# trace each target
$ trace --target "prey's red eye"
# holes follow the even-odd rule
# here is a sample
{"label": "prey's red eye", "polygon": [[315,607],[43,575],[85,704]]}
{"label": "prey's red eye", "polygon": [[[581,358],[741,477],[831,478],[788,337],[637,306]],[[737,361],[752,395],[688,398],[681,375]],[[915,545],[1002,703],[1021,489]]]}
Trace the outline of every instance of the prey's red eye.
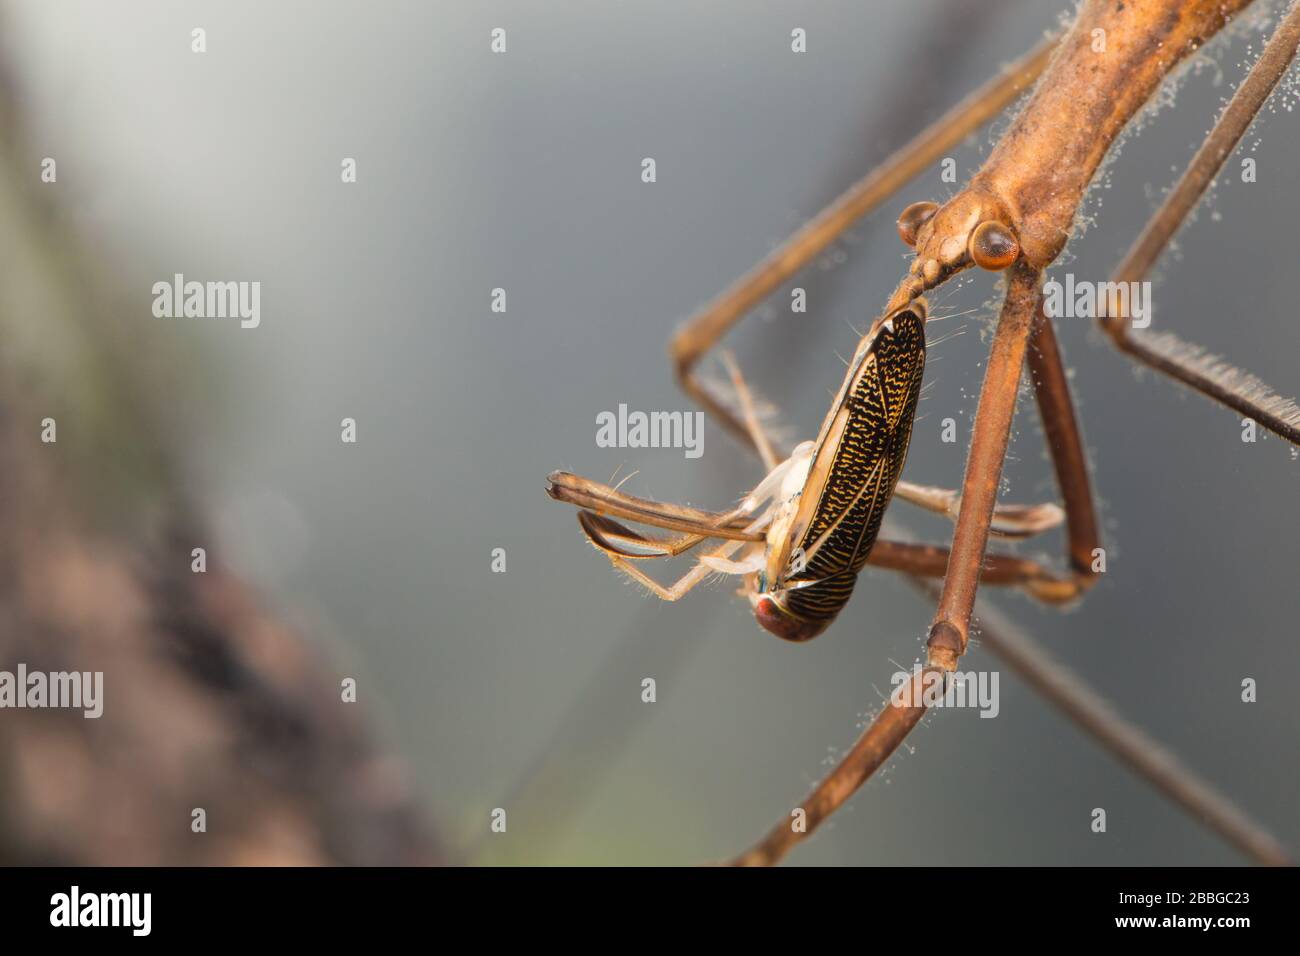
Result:
{"label": "prey's red eye", "polygon": [[818,622],[802,620],[781,609],[774,600],[766,596],[761,596],[754,605],[755,618],[764,629],[784,640],[798,643],[812,639],[824,630],[828,622]]}

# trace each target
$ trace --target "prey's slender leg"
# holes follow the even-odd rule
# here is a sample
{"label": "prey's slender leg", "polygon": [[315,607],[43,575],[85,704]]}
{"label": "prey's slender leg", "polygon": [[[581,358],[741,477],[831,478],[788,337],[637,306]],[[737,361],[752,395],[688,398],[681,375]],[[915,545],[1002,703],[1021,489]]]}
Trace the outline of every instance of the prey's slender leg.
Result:
{"label": "prey's slender leg", "polygon": [[769,486],[780,481],[779,475],[775,470],[735,508],[727,512],[710,512],[679,505],[639,498],[603,484],[565,472],[555,472],[548,476],[547,494],[552,498],[600,515],[612,515],[666,530],[677,531],[692,535],[755,541],[763,536],[744,531],[744,526],[763,499]]}
{"label": "prey's slender leg", "polygon": [[713,302],[683,325],[671,340],[669,350],[677,380],[684,391],[739,439],[753,442],[746,425],[723,401],[692,373],[697,363],[744,315],[827,248],[853,222],[893,195],[898,189],[1003,110],[1038,78],[1056,49],[1055,39],[1046,41],[1007,68],[920,133],[823,210]]}
{"label": "prey's slender leg", "polygon": [[[1112,276],[1115,283],[1141,281],[1211,183],[1291,63],[1300,42],[1300,4],[1292,6],[1182,176]],[[1101,324],[1115,346],[1130,357],[1239,412],[1292,443],[1300,444],[1300,409],[1293,400],[1277,395],[1264,382],[1168,332],[1155,333],[1132,328],[1130,317],[1105,313]]]}
{"label": "prey's slender leg", "polygon": [[732,354],[727,350],[720,354],[724,364],[728,370],[742,410],[742,418],[748,438],[759,455],[767,472],[775,469],[778,463],[778,458],[766,430],[762,427],[752,395]]}
{"label": "prey's slender leg", "polygon": [[[731,511],[718,513],[638,498],[605,485],[560,471],[549,476],[548,495],[579,507],[579,522],[592,544],[605,553],[613,565],[666,601],[677,601],[710,574],[735,568],[728,559],[745,544],[761,551],[765,546],[764,532],[771,519],[770,509],[760,512],[760,508],[778,494],[791,468],[806,467],[812,448],[811,443],[804,443],[771,469],[762,481]],[[672,585],[663,586],[633,564],[631,559],[650,559],[676,556],[713,537],[723,541],[716,549],[701,556],[693,568]],[[654,527],[683,533],[669,539],[632,530],[610,516],[628,519]],[[752,418],[756,429],[760,429],[756,417]]]}
{"label": "prey's slender leg", "polygon": [[[671,585],[663,586],[639,569],[635,564],[620,556],[612,554],[608,556],[614,566],[647,588],[664,601],[675,602],[716,571],[701,559],[692,569]],[[716,549],[703,556],[727,559],[745,543],[734,541],[726,541]]]}

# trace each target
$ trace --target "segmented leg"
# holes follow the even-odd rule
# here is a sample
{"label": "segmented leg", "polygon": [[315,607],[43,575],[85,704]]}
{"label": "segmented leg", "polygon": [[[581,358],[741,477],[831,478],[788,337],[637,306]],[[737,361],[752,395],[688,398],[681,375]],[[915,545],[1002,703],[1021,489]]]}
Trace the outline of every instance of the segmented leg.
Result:
{"label": "segmented leg", "polygon": [[1044,314],[1040,299],[1027,352],[1027,360],[1047,446],[1065,509],[1067,536],[1067,554],[1076,587],[1080,593],[1095,582],[1094,564],[1101,545],[1088,468],[1070,389],[1051,320]]}
{"label": "segmented leg", "polygon": [[769,472],[777,466],[778,458],[768,434],[762,426],[750,391],[732,354],[724,350],[721,355],[724,364],[728,370],[742,410],[742,418],[748,438],[759,455],[765,467]]}
{"label": "segmented leg", "polygon": [[1040,273],[1022,262],[1008,269],[1006,299],[997,325],[978,402],[962,490],[962,505],[954,530],[952,548],[939,605],[932,624],[927,645],[929,665],[951,672],[966,648],[973,606],[1015,410],[1020,378],[1031,332],[1040,309]]}
{"label": "segmented leg", "polygon": [[[746,543],[762,547],[770,513],[758,511],[778,494],[790,469],[805,464],[812,450],[810,442],[798,446],[791,455],[771,468],[763,480],[730,512],[716,513],[639,498],[578,476],[556,471],[549,478],[548,493],[552,498],[579,506],[579,522],[591,543],[606,554],[614,565],[666,601],[677,601],[710,574],[726,568],[727,559]],[[678,555],[711,538],[725,539],[715,550],[702,556],[691,570],[671,586],[663,586],[631,563],[631,559],[663,558]],[[668,539],[632,530],[614,519],[611,515],[682,534]],[[762,432],[756,416],[750,416],[756,430]],[[708,559],[718,559],[712,566]]]}
{"label": "segmented leg", "polygon": [[[646,587],[662,600],[674,603],[716,571],[702,560],[698,562],[684,575],[671,585],[665,586],[660,584],[627,559],[615,554],[609,554],[611,563],[630,577]],[[729,558],[744,543],[733,541],[726,541],[715,550],[708,553],[705,557]]]}
{"label": "segmented leg", "polygon": [[713,512],[639,498],[602,484],[565,472],[555,472],[548,476],[547,494],[552,498],[601,515],[611,515],[664,529],[694,535],[752,541],[761,540],[761,536],[744,530],[771,475],[736,508],[724,513]]}
{"label": "segmented leg", "polygon": [[[1048,604],[1066,603],[1078,597],[1082,590],[1074,576],[1059,576],[1040,563],[1010,555],[985,554],[980,573],[980,583],[987,586],[1004,586],[1018,588],[1033,598]],[[897,571],[923,578],[943,578],[946,572],[951,551],[944,546],[877,539],[869,555],[868,563],[875,567]]]}
{"label": "segmented leg", "polygon": [[[1270,38],[1260,56],[1177,183],[1115,271],[1113,282],[1129,282],[1142,280],[1211,183],[1291,63],[1300,44],[1300,5],[1294,5]],[[1292,443],[1300,444],[1300,406],[1276,393],[1256,377],[1169,333],[1132,329],[1129,317],[1104,313],[1100,323],[1114,345],[1125,354],[1247,417]]]}

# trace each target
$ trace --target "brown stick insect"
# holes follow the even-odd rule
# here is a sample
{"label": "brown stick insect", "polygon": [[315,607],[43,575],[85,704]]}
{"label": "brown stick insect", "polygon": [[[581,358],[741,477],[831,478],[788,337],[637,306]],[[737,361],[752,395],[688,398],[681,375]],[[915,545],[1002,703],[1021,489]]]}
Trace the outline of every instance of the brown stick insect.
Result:
{"label": "brown stick insect", "polygon": [[[868,564],[907,573],[939,596],[919,683],[954,671],[968,644],[978,585],[1014,586],[1049,604],[1080,598],[1095,581],[1093,561],[1101,541],[1086,460],[1066,374],[1041,294],[1044,272],[1065,249],[1087,189],[1115,140],[1181,62],[1224,28],[1252,0],[1084,0],[1071,26],[991,80],[843,195],[675,334],[669,349],[684,392],[760,456],[768,473],[731,511],[713,512],[649,501],[564,472],[550,475],[549,495],[578,507],[582,530],[613,564],[666,600],[676,600],[714,573],[737,575],[759,625],[783,639],[804,642],[825,631],[850,598],[857,575]],[[815,257],[849,226],[1029,89],[1028,99],[974,178],[946,203],[913,202],[898,217],[899,236],[916,253],[907,272],[862,340],[816,437],[780,454],[766,435],[744,378],[728,356],[734,403],[696,377],[695,366],[739,319]],[[959,492],[911,484],[900,479],[925,367],[927,292],[972,267],[1004,274],[1007,286],[976,411],[964,478]],[[1087,690],[1075,685],[989,611],[981,611],[985,642],[1001,652],[1045,695],[1188,810],[1258,862],[1282,863],[1287,857],[1276,841],[1208,787],[1160,755],[1141,733],[1108,715]],[[1178,182],[1112,275],[1116,284],[1142,280],[1198,201],[1290,65],[1300,41],[1300,5],[1293,4]],[[1236,411],[1293,444],[1300,444],[1300,408],[1249,375],[1166,332],[1139,330],[1113,299],[1102,303],[1100,322],[1109,340],[1123,353]],[[845,758],[801,803],[806,826],[793,829],[787,816],[735,863],[773,864],[829,816],[883,764],[926,713],[917,693],[888,702]],[[1063,504],[999,504],[997,494],[1023,369],[1027,363]],[[951,548],[912,544],[879,537],[884,510],[895,497],[955,519]],[[1060,573],[1036,562],[986,551],[990,536],[1028,537],[1062,524],[1067,532],[1067,569]],[[664,587],[637,564],[690,551],[715,542],[680,580]],[[637,531],[627,521],[668,534]]]}

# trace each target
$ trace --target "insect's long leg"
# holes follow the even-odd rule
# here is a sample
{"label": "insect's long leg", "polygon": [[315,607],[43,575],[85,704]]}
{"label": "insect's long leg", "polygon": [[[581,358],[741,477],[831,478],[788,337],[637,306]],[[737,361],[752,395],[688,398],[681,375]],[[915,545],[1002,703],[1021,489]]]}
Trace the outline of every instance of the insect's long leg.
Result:
{"label": "insect's long leg", "polygon": [[724,513],[710,512],[679,505],[639,498],[582,477],[564,472],[555,472],[548,476],[547,494],[553,498],[599,514],[613,515],[667,530],[679,531],[687,534],[746,540],[761,540],[761,536],[743,530],[755,505],[755,496],[763,490],[762,484],[743,501],[741,506]]}
{"label": "insect's long leg", "polygon": [[656,537],[636,531],[595,512],[580,510],[578,514],[580,525],[592,544],[609,555],[617,554],[629,558],[657,558],[674,557],[692,549],[710,536],[702,534],[685,534],[672,538]]}
{"label": "insect's long leg", "polygon": [[[1262,827],[1138,727],[1128,722],[1105,700],[1048,655],[997,608],[980,601],[981,643],[1002,659],[1079,728],[1200,823],[1207,826],[1258,864],[1286,865],[1290,862],[1285,848]],[[801,803],[812,830],[812,822],[822,819],[850,796],[893,751],[883,752],[880,742],[895,725],[910,720],[910,708],[891,700],[838,767]],[[762,839],[732,861],[733,865],[759,866],[776,864],[807,834],[795,832],[786,814]],[[924,594],[936,599],[939,590],[931,580],[910,579]]]}
{"label": "insect's long leg", "polygon": [[746,429],[746,433],[763,463],[766,470],[770,471],[776,467],[778,458],[771,441],[759,418],[752,395],[731,352],[723,351],[721,357],[728,370],[742,410],[742,420]]}
{"label": "insect's long leg", "polygon": [[1008,269],[1006,298],[994,336],[974,422],[972,439],[962,486],[962,503],[954,531],[950,559],[938,608],[933,621],[927,645],[928,665],[951,671],[967,646],[969,624],[1008,444],[1020,380],[1030,336],[1040,309],[1040,272],[1021,262]]}
{"label": "insect's long leg", "polygon": [[[1182,764],[1176,755],[1116,711],[1114,707],[1043,650],[997,608],[982,601],[977,607],[981,647],[991,650],[1083,731],[1200,823],[1209,827],[1255,862],[1266,865],[1289,865],[1288,852],[1277,840],[1215,788]],[[919,584],[930,595],[935,589],[926,582]]]}
{"label": "insect's long leg", "polygon": [[[716,569],[705,563],[708,558],[729,558],[742,544],[762,545],[771,512],[758,513],[761,506],[777,494],[789,469],[796,466],[812,448],[808,442],[770,470],[761,482],[732,511],[717,513],[639,498],[602,484],[561,471],[549,475],[547,493],[553,498],[580,507],[579,522],[592,544],[604,552],[613,565],[666,601],[676,601]],[[658,558],[678,555],[711,538],[724,539],[720,546],[697,561],[695,567],[672,585],[665,587],[635,566],[628,558]],[[636,532],[607,516],[613,515],[667,530],[684,532],[675,538],[659,538]]]}
{"label": "insect's long leg", "polygon": [[[1014,412],[1025,355],[1039,306],[1041,273],[1021,262],[1007,270],[1008,289],[993,341],[978,404],[962,490],[962,502],[937,609],[927,645],[927,666],[913,676],[909,690],[903,692],[903,701],[923,701],[925,684],[932,674],[953,672],[968,643],[969,629]],[[885,762],[926,713],[924,704],[892,702],[881,710],[844,759],[802,802],[805,828],[796,833],[785,818],[760,843],[733,862],[744,865],[774,863],[840,807]]]}
{"label": "insect's long leg", "polygon": [[[1037,600],[1050,604],[1066,603],[1078,597],[1081,589],[1073,576],[1060,576],[1036,561],[1005,554],[986,554],[981,570],[980,580],[983,585],[1017,587]],[[944,546],[876,539],[867,562],[873,566],[925,578],[942,578],[946,572],[950,551]]]}
{"label": "insect's long leg", "polygon": [[[1112,281],[1128,283],[1143,279],[1226,161],[1290,64],[1300,43],[1300,4],[1294,4],[1275,31],[1260,56],[1177,183],[1115,271]],[[1276,393],[1254,376],[1238,369],[1167,332],[1154,333],[1131,328],[1130,317],[1106,314],[1101,323],[1114,345],[1124,353],[1252,419],[1292,443],[1300,444],[1300,406]]]}
{"label": "insect's long leg", "polygon": [[[666,586],[660,584],[629,561],[617,555],[609,555],[612,564],[627,575],[646,587],[662,600],[674,603],[716,571],[702,561],[698,561],[691,569],[673,584]],[[745,542],[725,541],[717,548],[707,553],[705,557],[729,558]]]}
{"label": "insect's long leg", "polygon": [[696,364],[743,316],[830,245],[852,223],[895,193],[899,188],[1003,110],[1034,82],[1048,63],[1057,43],[1049,39],[1007,68],[920,133],[814,217],[781,246],[677,331],[668,347],[677,379],[683,390],[738,438],[751,444],[753,440],[744,422],[693,373]]}
{"label": "insect's long leg", "polygon": [[1093,569],[1096,551],[1101,545],[1088,468],[1068,380],[1051,320],[1044,312],[1040,299],[1027,353],[1027,359],[1043,429],[1066,514],[1067,554],[1077,587],[1081,591],[1091,586],[1095,580]]}

